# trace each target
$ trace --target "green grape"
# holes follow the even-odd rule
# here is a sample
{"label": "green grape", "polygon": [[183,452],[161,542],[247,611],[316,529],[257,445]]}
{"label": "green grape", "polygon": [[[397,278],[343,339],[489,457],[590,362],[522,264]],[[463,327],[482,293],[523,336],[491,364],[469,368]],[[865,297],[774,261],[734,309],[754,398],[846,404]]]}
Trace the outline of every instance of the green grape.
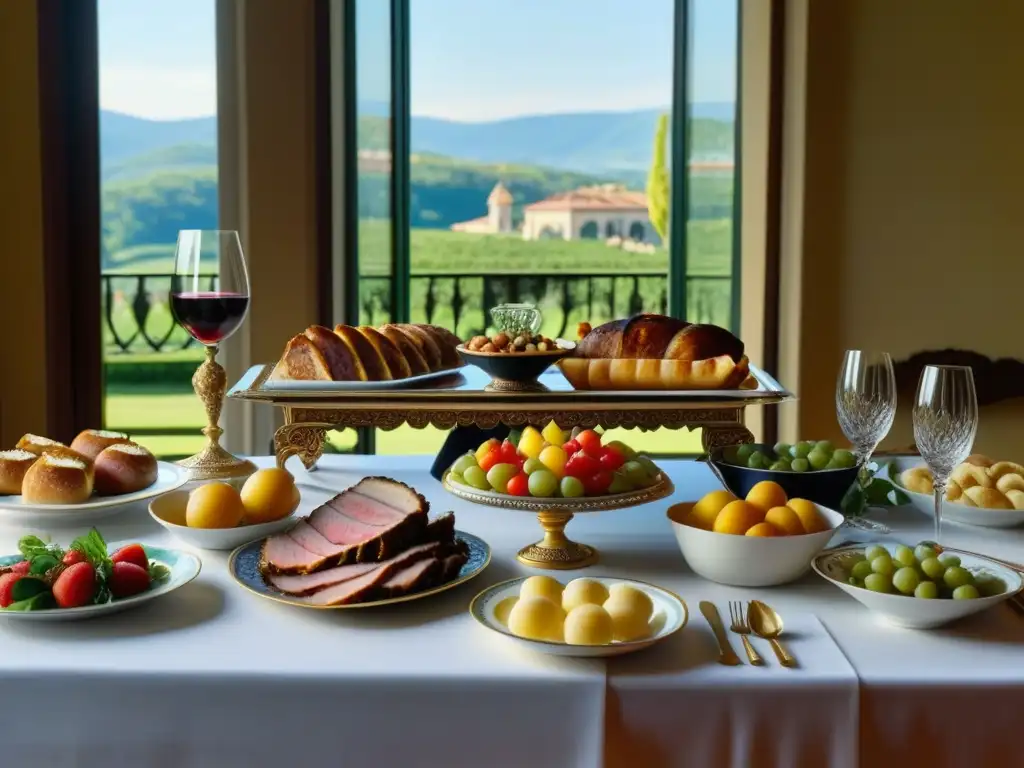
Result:
{"label": "green grape", "polygon": [[864,553],[865,560],[871,561],[880,556],[889,556],[888,550],[884,547],[880,545],[872,545],[867,547]]}
{"label": "green grape", "polygon": [[790,466],[789,462],[782,460],[778,460],[771,464],[772,465],[768,468],[772,471],[790,471]]}
{"label": "green grape", "polygon": [[490,490],[491,486],[487,478],[487,474],[478,466],[467,468],[463,474],[463,476],[466,482],[471,486],[480,490]]}
{"label": "green grape", "polygon": [[1006,591],[1006,584],[999,578],[991,574],[983,572],[975,576],[974,584],[982,596],[986,597],[990,597],[1001,594]]}
{"label": "green grape", "polygon": [[791,470],[795,472],[807,472],[810,468],[809,462],[804,458],[794,458],[791,463]]}
{"label": "green grape", "polygon": [[742,444],[736,450],[736,460],[741,463],[746,463],[755,450],[755,446],[751,444]]}
{"label": "green grape", "polygon": [[612,480],[607,491],[608,494],[624,493],[633,489],[633,486],[623,474],[619,472],[615,472],[612,476]]}
{"label": "green grape", "polygon": [[641,464],[651,477],[655,477],[661,473],[658,467],[648,456],[641,454],[637,454],[634,458],[634,460]]}
{"label": "green grape", "polygon": [[500,493],[507,493],[507,485],[509,480],[520,472],[516,465],[508,463],[498,463],[491,467],[486,476],[488,482],[493,489]]}
{"label": "green grape", "polygon": [[791,457],[790,451],[791,449],[791,445],[783,442],[779,442],[774,445],[773,450],[776,455],[781,458],[784,457]]}
{"label": "green grape", "polygon": [[961,562],[960,558],[956,555],[943,553],[939,557],[941,562],[948,567],[956,566],[960,566]]}
{"label": "green grape", "polygon": [[836,460],[833,454],[833,457],[829,461],[825,468],[827,470],[831,470],[843,468]]}
{"label": "green grape", "polygon": [[909,546],[903,545],[898,545],[895,549],[893,557],[900,565],[913,567],[917,565],[917,560],[913,551]]}
{"label": "green grape", "polygon": [[914,552],[915,558],[922,563],[927,559],[936,558],[937,554],[933,548],[925,544],[919,544],[915,547]]}
{"label": "green grape", "polygon": [[946,567],[938,558],[930,557],[920,562],[921,569],[928,578],[936,580],[942,580]]}
{"label": "green grape", "polygon": [[569,476],[562,477],[560,485],[561,495],[567,498],[574,498],[583,496],[585,491],[582,481],[577,478]]}
{"label": "green grape", "polygon": [[953,600],[972,599],[976,599],[981,596],[977,588],[972,584],[966,584],[958,587],[953,591],[952,596]]}
{"label": "green grape", "polygon": [[858,587],[863,587],[863,581],[851,575],[848,579],[848,583],[853,586]]}
{"label": "green grape", "polygon": [[531,495],[537,497],[551,497],[555,495],[559,487],[559,482],[555,475],[550,471],[546,469],[542,469],[536,471],[528,477],[528,487]]}
{"label": "green grape", "polygon": [[628,460],[633,459],[636,455],[636,451],[622,441],[612,441],[607,443],[605,447],[612,448],[620,453],[625,458]]}
{"label": "green grape", "polygon": [[791,454],[794,459],[806,459],[812,451],[814,444],[807,442],[801,442],[794,444],[791,448]]}
{"label": "green grape", "polygon": [[464,474],[467,469],[478,465],[475,455],[471,452],[461,455],[452,465],[451,471],[461,474]]}
{"label": "green grape", "polygon": [[875,592],[886,593],[891,592],[892,588],[891,577],[878,573],[873,573],[865,578],[864,583],[865,588]]}
{"label": "green grape", "polygon": [[835,449],[833,445],[830,441],[826,440],[818,441],[815,445],[815,449],[823,452],[830,456],[834,453]]}
{"label": "green grape", "polygon": [[912,567],[903,567],[896,571],[892,578],[893,584],[897,590],[906,595],[910,595],[914,593],[921,580],[919,575],[916,569]]}
{"label": "green grape", "polygon": [[891,558],[887,555],[883,555],[875,558],[871,561],[871,568],[874,573],[890,577],[895,573],[896,569],[895,565]]}
{"label": "green grape", "polygon": [[527,458],[523,465],[523,471],[528,475],[540,469],[546,469],[545,465],[537,458]]}
{"label": "green grape", "polygon": [[448,478],[450,482],[463,485],[467,484],[465,479],[461,473],[460,473],[453,470],[449,472]]}
{"label": "green grape", "polygon": [[770,467],[771,461],[762,451],[756,450],[749,458],[747,463],[749,468],[757,469],[758,468],[764,469]]}
{"label": "green grape", "polygon": [[634,487],[645,487],[651,484],[651,477],[642,464],[636,461],[628,461],[623,466],[621,470],[629,480]]}
{"label": "green grape", "polygon": [[919,582],[914,592],[914,597],[924,599],[934,599],[938,598],[939,593],[937,585],[931,581],[924,580],[924,581]]}
{"label": "green grape", "polygon": [[851,576],[861,580],[865,579],[868,575],[872,573],[871,563],[866,560],[862,560],[853,566],[850,572]]}
{"label": "green grape", "polygon": [[832,460],[836,462],[841,468],[850,468],[856,466],[856,456],[851,451],[844,449],[837,449],[832,455]]}
{"label": "green grape", "polygon": [[819,450],[817,448],[808,453],[807,460],[813,470],[818,470],[825,469],[829,462],[830,458],[829,454]]}
{"label": "green grape", "polygon": [[955,590],[960,586],[969,585],[973,586],[973,577],[971,573],[958,565],[947,568],[943,576],[943,582],[949,588]]}

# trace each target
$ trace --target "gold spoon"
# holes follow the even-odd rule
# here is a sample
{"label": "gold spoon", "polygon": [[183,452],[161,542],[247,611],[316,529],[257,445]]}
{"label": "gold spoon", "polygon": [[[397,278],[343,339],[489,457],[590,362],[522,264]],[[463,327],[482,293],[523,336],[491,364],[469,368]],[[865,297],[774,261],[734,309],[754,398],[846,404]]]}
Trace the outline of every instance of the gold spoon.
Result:
{"label": "gold spoon", "polygon": [[754,600],[749,603],[747,617],[748,624],[753,632],[758,636],[769,641],[781,665],[785,667],[797,667],[797,661],[788,653],[777,639],[783,633],[783,622],[780,615],[773,609],[761,601]]}

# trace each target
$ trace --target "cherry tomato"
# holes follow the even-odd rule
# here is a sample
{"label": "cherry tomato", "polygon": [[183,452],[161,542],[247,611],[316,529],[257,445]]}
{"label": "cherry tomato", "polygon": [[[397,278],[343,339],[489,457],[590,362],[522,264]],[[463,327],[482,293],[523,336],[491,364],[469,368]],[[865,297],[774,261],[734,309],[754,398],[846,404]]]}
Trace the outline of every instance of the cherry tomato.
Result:
{"label": "cherry tomato", "polygon": [[591,496],[602,495],[606,493],[612,481],[612,473],[605,470],[600,470],[586,477],[582,478],[586,495]]}
{"label": "cherry tomato", "polygon": [[601,450],[601,437],[593,430],[587,429],[579,433],[576,438],[582,450],[591,456],[596,457],[600,456]]}
{"label": "cherry tomato", "polygon": [[70,550],[62,557],[62,563],[67,566],[73,565],[77,563],[87,561],[87,559],[83,553],[77,550]]}
{"label": "cherry tomato", "polygon": [[519,459],[518,452],[515,444],[507,439],[500,445],[500,454],[503,463],[516,463]]}
{"label": "cherry tomato", "polygon": [[580,445],[577,440],[571,439],[563,444],[562,447],[568,456],[571,456],[580,450]]}
{"label": "cherry tomato", "polygon": [[489,471],[494,465],[502,462],[502,456],[500,447],[496,447],[483,455],[478,462],[479,467],[485,472]]}
{"label": "cherry tomato", "polygon": [[525,473],[521,473],[512,477],[507,484],[507,491],[510,495],[519,496],[525,496],[529,495],[528,482],[528,477]]}
{"label": "cherry tomato", "polygon": [[600,470],[601,466],[599,460],[581,450],[571,456],[567,461],[564,468],[565,474],[582,479]]}
{"label": "cherry tomato", "polygon": [[614,472],[625,463],[625,457],[613,448],[608,447],[604,447],[600,457],[600,464],[606,470]]}

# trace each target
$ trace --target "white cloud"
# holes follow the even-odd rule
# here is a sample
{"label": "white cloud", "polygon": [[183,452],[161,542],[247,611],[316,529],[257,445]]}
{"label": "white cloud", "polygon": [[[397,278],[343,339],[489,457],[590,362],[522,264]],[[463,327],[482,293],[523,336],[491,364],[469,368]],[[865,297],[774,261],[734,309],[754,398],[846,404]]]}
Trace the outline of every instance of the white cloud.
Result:
{"label": "white cloud", "polygon": [[208,69],[176,69],[104,67],[100,71],[100,103],[102,108],[151,119],[178,119],[212,115],[216,113],[217,99],[216,75]]}

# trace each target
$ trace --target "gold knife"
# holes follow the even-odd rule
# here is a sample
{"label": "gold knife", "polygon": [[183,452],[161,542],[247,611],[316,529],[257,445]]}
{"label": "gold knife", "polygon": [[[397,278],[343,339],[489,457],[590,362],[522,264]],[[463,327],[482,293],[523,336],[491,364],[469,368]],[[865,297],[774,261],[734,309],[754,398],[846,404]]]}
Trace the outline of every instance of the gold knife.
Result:
{"label": "gold knife", "polygon": [[743,664],[730,645],[726,631],[718,610],[714,604],[708,601],[700,601],[699,606],[700,610],[713,630],[720,649],[718,662],[724,665],[734,666]]}

